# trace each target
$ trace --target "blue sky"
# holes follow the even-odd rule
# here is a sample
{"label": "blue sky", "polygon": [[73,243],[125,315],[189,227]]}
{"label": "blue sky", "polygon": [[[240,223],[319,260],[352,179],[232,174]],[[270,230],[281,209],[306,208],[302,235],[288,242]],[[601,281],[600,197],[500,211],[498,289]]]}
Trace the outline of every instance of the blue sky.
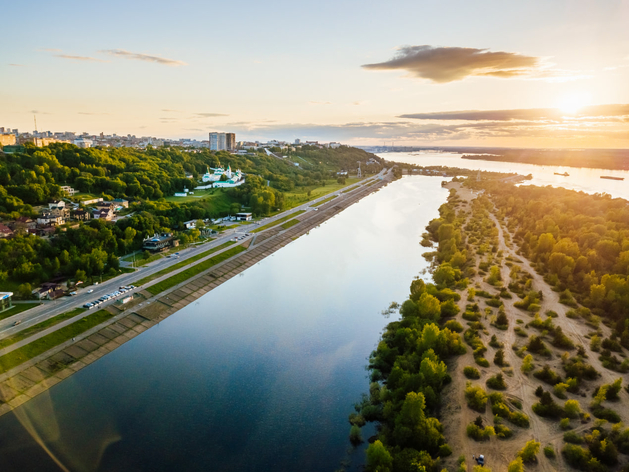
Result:
{"label": "blue sky", "polygon": [[[629,114],[622,105],[629,104],[629,0],[585,1],[579,0],[509,1],[400,1],[378,2],[338,1],[266,2],[241,1],[225,2],[13,2],[3,7],[5,45],[0,52],[0,126],[31,130],[35,111],[41,130],[205,138],[209,131],[236,131],[238,139],[305,139],[336,140],[356,144],[375,144],[394,141],[398,144],[494,145],[572,147],[626,147],[629,143]],[[545,109],[559,107],[566,113],[551,119],[521,115],[497,121],[463,116],[460,120],[408,117],[448,111]],[[602,110],[594,105],[618,105]]]}

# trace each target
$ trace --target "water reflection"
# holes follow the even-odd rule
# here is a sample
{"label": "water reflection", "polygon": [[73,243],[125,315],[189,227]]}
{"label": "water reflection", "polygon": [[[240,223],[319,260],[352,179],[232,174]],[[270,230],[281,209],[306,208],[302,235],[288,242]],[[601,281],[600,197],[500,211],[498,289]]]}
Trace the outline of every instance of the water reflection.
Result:
{"label": "water reflection", "polygon": [[[453,153],[417,152],[411,153],[396,152],[378,154],[387,160],[415,164],[422,166],[433,166],[438,165],[476,170],[481,170],[501,172],[513,172],[525,175],[532,174],[533,178],[524,185],[531,185],[560,187],[590,193],[607,193],[615,197],[629,198],[629,171],[582,168],[558,166],[544,166],[529,164],[462,159],[460,153]],[[624,177],[624,181],[600,179],[601,175]],[[554,174],[562,174],[568,172],[568,177]]]}
{"label": "water reflection", "polygon": [[[307,471],[335,470],[347,456],[349,426],[347,414],[369,385],[364,367],[383,327],[389,322],[380,313],[394,300],[402,302],[412,278],[427,267],[419,241],[428,221],[435,217],[448,192],[440,187],[441,178],[407,177],[368,197],[245,272],[245,277],[236,277],[174,315],[18,409],[17,414],[35,418],[37,430],[56,422],[56,435],[41,435],[43,444],[71,470],[236,471],[300,470]],[[0,418],[0,458],[2,471],[55,471],[60,469],[11,413]],[[350,454],[354,471],[364,457],[361,449]]]}

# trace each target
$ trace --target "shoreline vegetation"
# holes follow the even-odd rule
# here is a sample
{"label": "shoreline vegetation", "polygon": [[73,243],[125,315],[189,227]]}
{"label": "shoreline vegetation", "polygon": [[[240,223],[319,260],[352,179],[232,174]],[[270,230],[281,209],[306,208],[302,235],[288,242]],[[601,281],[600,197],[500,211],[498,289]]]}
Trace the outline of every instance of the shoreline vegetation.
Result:
{"label": "shoreline vegetation", "polygon": [[451,192],[447,203],[440,207],[440,217],[429,224],[427,238],[438,243],[438,251],[432,255],[439,265],[435,271],[434,282],[428,284],[418,278],[411,282],[409,298],[399,308],[401,319],[388,324],[376,350],[369,357],[370,384],[369,393],[355,407],[356,412],[350,415],[349,420],[352,425],[351,436],[356,443],[356,428],[368,422],[378,422],[378,433],[367,449],[367,469],[371,471],[415,470],[435,470],[441,459],[453,453],[443,434],[443,428],[437,417],[440,406],[440,392],[452,380],[444,361],[467,352],[457,326],[447,326],[448,322],[459,310],[456,304],[460,297],[452,288],[464,289],[469,284],[461,269],[467,260],[461,228],[462,221],[453,209],[458,197],[455,192]]}
{"label": "shoreline vegetation", "polygon": [[[627,200],[551,187],[517,186],[525,177],[495,173],[466,171],[451,180],[448,200],[439,208],[439,217],[430,222],[420,244],[430,250],[423,256],[432,262],[433,284],[417,278],[411,282],[409,298],[400,305],[394,302],[384,313],[400,312],[400,319],[388,324],[369,360],[369,390],[349,416],[351,444],[363,443],[361,428],[369,421],[377,424],[366,451],[367,472],[446,471],[523,471],[531,464],[543,462],[543,470],[598,472],[629,471],[629,420],[628,401],[629,347],[629,205]],[[472,454],[485,453],[486,462],[483,468],[473,462]],[[445,175],[457,175],[457,171],[442,169]],[[399,166],[407,172],[416,166]]]}

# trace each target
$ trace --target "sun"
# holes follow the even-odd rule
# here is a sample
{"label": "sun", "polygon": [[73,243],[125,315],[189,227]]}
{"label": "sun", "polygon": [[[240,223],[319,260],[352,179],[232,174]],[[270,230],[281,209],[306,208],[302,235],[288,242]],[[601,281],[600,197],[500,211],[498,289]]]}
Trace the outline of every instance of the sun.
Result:
{"label": "sun", "polygon": [[590,94],[586,92],[575,92],[564,95],[560,100],[559,99],[557,108],[562,112],[568,115],[573,115],[577,113],[580,109],[590,104],[591,98]]}

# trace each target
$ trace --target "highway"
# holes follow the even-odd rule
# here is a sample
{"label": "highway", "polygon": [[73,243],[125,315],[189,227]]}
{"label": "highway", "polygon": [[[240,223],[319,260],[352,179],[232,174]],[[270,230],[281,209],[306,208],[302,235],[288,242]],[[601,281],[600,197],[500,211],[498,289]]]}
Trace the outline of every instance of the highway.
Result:
{"label": "highway", "polygon": [[[250,239],[255,235],[244,236],[250,231],[302,210],[309,211],[317,211],[312,205],[336,195],[351,196],[356,189],[345,194],[341,193],[348,188],[357,184],[353,184],[342,189],[322,196],[268,218],[263,219],[258,222],[227,230],[213,241],[188,247],[179,251],[179,257],[165,257],[139,268],[135,272],[123,274],[99,284],[76,290],[78,295],[70,297],[65,297],[52,301],[46,301],[41,305],[0,321],[0,339],[10,336],[22,330],[58,315],[82,306],[116,290],[121,286],[136,285],[135,282],[171,266],[177,264],[201,253],[239,237],[246,236],[238,242],[243,243]],[[188,265],[151,281],[146,285],[151,285],[187,269]],[[84,316],[115,302],[115,298],[106,302],[91,310],[86,310]],[[386,170],[371,178],[383,177]],[[134,292],[127,292],[116,299],[123,298]],[[212,257],[227,249],[210,254],[207,258]],[[19,321],[18,325],[14,327],[15,321]],[[201,262],[204,258],[194,262]],[[87,292],[93,290],[92,294]]]}

